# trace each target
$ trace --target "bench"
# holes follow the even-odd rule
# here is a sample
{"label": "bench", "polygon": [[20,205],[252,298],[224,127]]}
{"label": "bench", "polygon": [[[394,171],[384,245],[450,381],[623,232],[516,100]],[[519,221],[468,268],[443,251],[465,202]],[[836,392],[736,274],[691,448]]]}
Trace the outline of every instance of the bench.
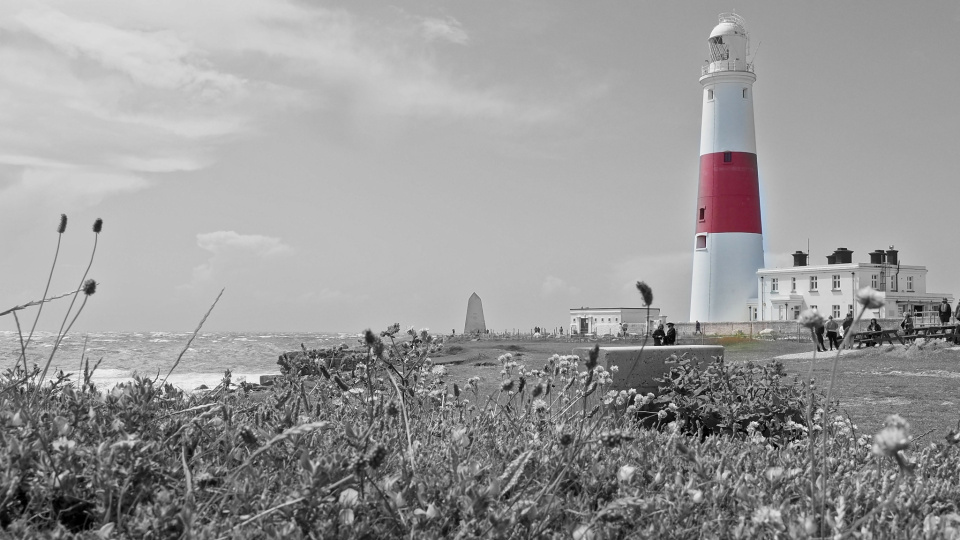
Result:
{"label": "bench", "polygon": [[939,325],[935,326],[914,327],[913,332],[903,338],[915,340],[919,338],[928,339],[945,339],[956,344],[960,342],[960,334],[957,333],[957,326],[953,325]]}
{"label": "bench", "polygon": [[859,332],[854,334],[852,339],[854,344],[859,348],[866,346],[882,345],[885,340],[892,345],[895,338],[900,344],[904,344],[903,336],[902,338],[896,329],[885,330],[864,332]]}

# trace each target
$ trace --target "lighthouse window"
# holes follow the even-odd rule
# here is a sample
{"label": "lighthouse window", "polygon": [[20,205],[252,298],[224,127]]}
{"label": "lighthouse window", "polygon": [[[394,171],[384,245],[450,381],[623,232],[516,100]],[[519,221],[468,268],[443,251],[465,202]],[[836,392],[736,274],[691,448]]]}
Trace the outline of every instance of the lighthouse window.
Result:
{"label": "lighthouse window", "polygon": [[748,97],[748,90],[747,88],[743,88],[742,93],[742,97],[745,99],[749,98]]}
{"label": "lighthouse window", "polygon": [[713,100],[714,98],[714,93],[712,89],[708,89],[707,92],[707,99],[709,100]]}
{"label": "lighthouse window", "polygon": [[705,221],[705,207],[701,207],[699,210],[699,221],[701,222]]}
{"label": "lighthouse window", "polygon": [[698,235],[696,238],[696,249],[706,249],[706,235]]}
{"label": "lighthouse window", "polygon": [[723,159],[724,163],[728,163],[732,162],[732,152],[727,151],[729,152],[724,152]]}

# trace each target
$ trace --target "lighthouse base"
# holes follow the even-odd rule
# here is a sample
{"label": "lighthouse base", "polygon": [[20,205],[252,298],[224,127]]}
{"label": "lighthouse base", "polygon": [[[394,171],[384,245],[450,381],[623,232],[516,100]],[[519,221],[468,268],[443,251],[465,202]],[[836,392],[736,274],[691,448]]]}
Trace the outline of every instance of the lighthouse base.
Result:
{"label": "lighthouse base", "polygon": [[704,322],[741,321],[750,319],[752,315],[748,312],[747,301],[757,295],[757,271],[764,267],[764,258],[762,234],[750,233],[705,233],[697,236],[705,236],[705,242],[700,238],[696,238],[704,247],[695,248],[693,266],[691,294],[690,320]]}

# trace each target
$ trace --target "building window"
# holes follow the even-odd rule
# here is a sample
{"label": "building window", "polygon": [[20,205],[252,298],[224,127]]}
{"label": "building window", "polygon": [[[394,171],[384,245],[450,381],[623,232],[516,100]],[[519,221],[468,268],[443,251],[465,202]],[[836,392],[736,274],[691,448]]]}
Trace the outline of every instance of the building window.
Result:
{"label": "building window", "polygon": [[748,97],[748,90],[747,88],[743,88],[742,93],[742,97],[745,99],[749,98]]}
{"label": "building window", "polygon": [[704,222],[705,220],[705,207],[701,207],[699,210],[699,220],[700,222]]}
{"label": "building window", "polygon": [[847,310],[848,314],[852,314],[853,310],[853,306],[852,304],[848,304],[847,306]]}
{"label": "building window", "polygon": [[811,276],[809,279],[810,292],[814,292],[818,290],[818,280],[817,276]]}
{"label": "building window", "polygon": [[698,235],[696,238],[696,249],[706,249],[707,245],[707,240],[706,235]]}
{"label": "building window", "polygon": [[778,278],[772,278],[771,281],[771,292],[775,293],[778,292]]}
{"label": "building window", "polygon": [[914,289],[913,283],[913,276],[908,276],[907,279],[907,291],[911,293]]}
{"label": "building window", "polygon": [[794,309],[793,318],[794,320],[798,320],[800,318],[800,314],[801,310],[800,306],[795,306]]}
{"label": "building window", "polygon": [[832,290],[840,290],[840,275],[833,275],[832,278]]}
{"label": "building window", "polygon": [[723,159],[724,163],[731,163],[732,161],[732,152],[728,151],[727,151],[723,153]]}
{"label": "building window", "polygon": [[791,278],[791,292],[795,293],[797,289],[796,290],[796,286],[797,278],[793,277],[795,278]]}
{"label": "building window", "polygon": [[875,275],[871,275],[871,287],[875,289],[879,288],[878,287],[878,275],[874,274]]}
{"label": "building window", "polygon": [[896,283],[896,276],[894,276],[896,275],[890,276],[890,290],[895,291],[897,290]]}
{"label": "building window", "polygon": [[714,93],[712,89],[707,89],[707,100],[711,100],[711,102],[714,98]]}
{"label": "building window", "polygon": [[816,305],[811,305],[810,308],[811,309],[814,311],[818,311],[818,306]]}
{"label": "building window", "polygon": [[836,318],[840,317],[840,305],[832,305],[832,315],[835,319]]}

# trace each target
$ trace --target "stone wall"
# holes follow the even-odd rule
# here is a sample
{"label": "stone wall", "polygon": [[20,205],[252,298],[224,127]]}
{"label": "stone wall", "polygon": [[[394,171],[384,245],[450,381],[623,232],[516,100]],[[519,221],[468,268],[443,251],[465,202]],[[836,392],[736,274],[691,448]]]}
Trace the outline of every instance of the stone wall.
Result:
{"label": "stone wall", "polygon": [[[740,333],[747,337],[758,337],[763,330],[772,330],[777,337],[799,337],[800,341],[810,341],[810,332],[803,328],[795,321],[749,321],[747,322],[733,322],[701,323],[701,329],[706,336],[734,336]],[[695,323],[675,323],[679,338],[694,338]],[[883,329],[895,329],[899,328],[900,319],[880,319],[878,321]],[[861,320],[853,330],[857,331],[865,331],[870,321],[869,317]]]}

